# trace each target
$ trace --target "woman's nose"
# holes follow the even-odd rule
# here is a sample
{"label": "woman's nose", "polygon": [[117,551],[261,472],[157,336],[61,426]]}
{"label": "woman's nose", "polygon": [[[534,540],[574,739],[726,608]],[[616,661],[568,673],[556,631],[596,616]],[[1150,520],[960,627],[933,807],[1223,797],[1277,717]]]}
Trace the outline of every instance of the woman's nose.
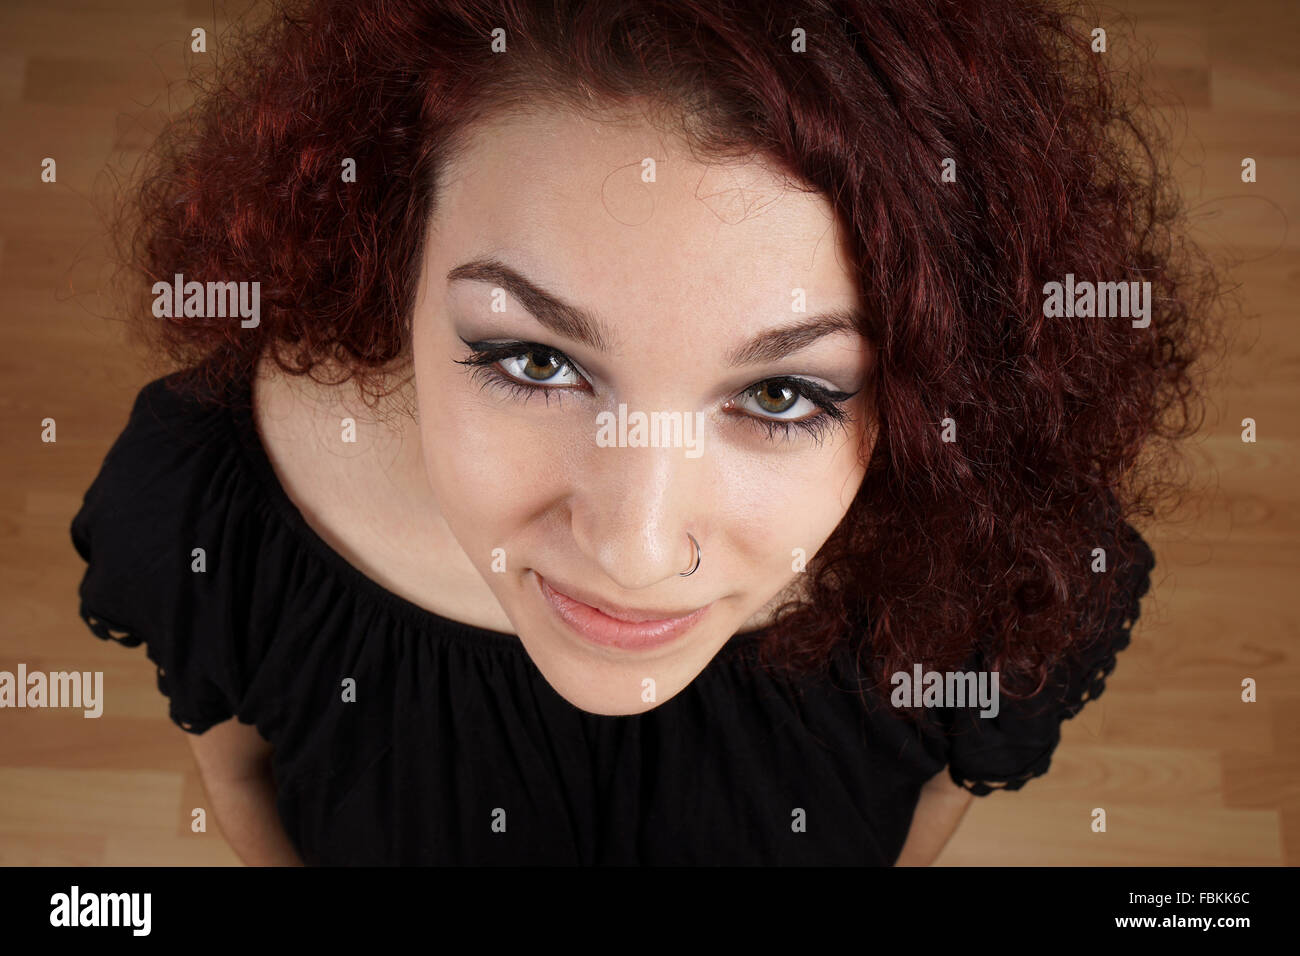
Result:
{"label": "woman's nose", "polygon": [[686,449],[669,447],[595,447],[576,472],[579,485],[572,497],[571,526],[578,547],[614,584],[628,591],[649,587],[690,568],[695,552],[686,532],[702,539],[707,511],[704,483],[707,456],[688,457]]}

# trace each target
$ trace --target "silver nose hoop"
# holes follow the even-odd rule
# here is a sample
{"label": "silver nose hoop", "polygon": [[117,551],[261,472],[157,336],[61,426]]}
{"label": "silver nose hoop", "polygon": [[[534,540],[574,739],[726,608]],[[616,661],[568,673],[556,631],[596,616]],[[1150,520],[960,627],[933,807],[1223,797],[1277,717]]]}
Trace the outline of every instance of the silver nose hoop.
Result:
{"label": "silver nose hoop", "polygon": [[688,571],[678,572],[680,576],[688,576],[694,573],[700,565],[702,558],[702,552],[698,543],[693,534],[687,532],[689,538],[694,548],[694,562],[692,566]]}

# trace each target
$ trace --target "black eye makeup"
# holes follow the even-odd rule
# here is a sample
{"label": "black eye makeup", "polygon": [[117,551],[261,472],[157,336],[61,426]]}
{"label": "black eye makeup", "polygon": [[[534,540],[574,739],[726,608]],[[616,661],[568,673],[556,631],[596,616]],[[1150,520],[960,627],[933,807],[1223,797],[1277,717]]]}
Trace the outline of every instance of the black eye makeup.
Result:
{"label": "black eye makeup", "polygon": [[[845,405],[857,392],[841,392],[796,376],[776,376],[755,383],[728,400],[724,407],[754,427],[763,429],[769,441],[788,440],[795,437],[798,430],[820,445],[832,428],[847,424],[852,418]],[[551,393],[559,394],[568,391],[591,391],[591,387],[573,361],[561,351],[538,343],[520,340],[503,342],[472,341],[460,338],[470,351],[469,358],[453,360],[456,364],[466,366],[482,387],[503,389],[512,397],[526,401],[538,392],[545,393],[549,405]]]}

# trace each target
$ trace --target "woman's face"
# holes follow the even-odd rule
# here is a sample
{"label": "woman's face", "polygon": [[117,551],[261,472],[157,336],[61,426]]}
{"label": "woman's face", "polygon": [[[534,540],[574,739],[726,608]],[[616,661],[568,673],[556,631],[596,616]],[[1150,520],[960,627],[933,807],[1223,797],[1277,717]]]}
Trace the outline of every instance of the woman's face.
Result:
{"label": "woman's face", "polygon": [[[875,435],[868,417],[873,351],[852,328],[852,311],[861,305],[829,203],[818,195],[795,191],[762,164],[702,164],[680,142],[649,125],[609,124],[558,111],[481,125],[442,181],[424,258],[412,338],[420,437],[426,474],[442,518],[492,592],[536,666],[554,689],[576,707],[597,714],[631,714],[653,709],[689,685],[733,634],[766,623],[776,597],[793,584],[851,506]],[[695,554],[688,532],[699,542],[703,561],[689,577]],[[683,622],[662,623],[704,609]]]}

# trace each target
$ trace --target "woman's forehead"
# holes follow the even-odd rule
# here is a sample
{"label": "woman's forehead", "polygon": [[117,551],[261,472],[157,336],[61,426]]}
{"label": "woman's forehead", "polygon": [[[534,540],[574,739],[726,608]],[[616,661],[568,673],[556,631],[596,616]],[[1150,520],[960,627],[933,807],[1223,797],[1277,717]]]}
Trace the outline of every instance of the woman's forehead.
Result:
{"label": "woman's forehead", "polygon": [[440,186],[430,241],[445,250],[511,250],[513,258],[532,271],[555,274],[561,262],[565,276],[591,293],[607,285],[611,296],[650,295],[668,305],[679,296],[698,305],[719,306],[718,298],[749,308],[765,304],[770,313],[779,300],[789,312],[798,298],[837,298],[826,306],[850,305],[857,286],[847,261],[844,239],[828,200],[816,192],[798,187],[760,158],[722,162],[702,160],[682,140],[651,125],[604,124],[570,111],[548,112],[487,123],[469,135]]}

